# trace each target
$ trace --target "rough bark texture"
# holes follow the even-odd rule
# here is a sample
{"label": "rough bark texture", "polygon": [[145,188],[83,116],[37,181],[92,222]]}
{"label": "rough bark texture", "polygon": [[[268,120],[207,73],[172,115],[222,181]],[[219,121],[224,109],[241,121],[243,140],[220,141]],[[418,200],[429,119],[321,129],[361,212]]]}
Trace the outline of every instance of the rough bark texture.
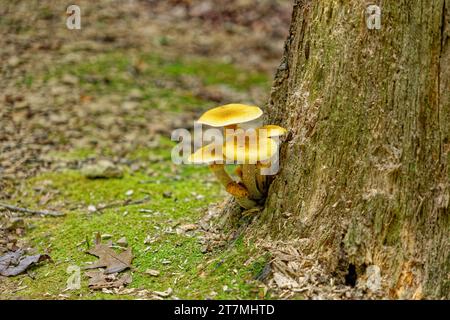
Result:
{"label": "rough bark texture", "polygon": [[422,1],[375,1],[382,9],[382,30],[367,30],[365,9],[373,1],[323,1],[305,0],[295,2],[290,32],[283,60],[277,72],[267,110],[267,123],[276,123],[291,130],[281,149],[281,169],[271,185],[265,209],[261,218],[272,238],[309,238],[305,251],[315,253],[330,273],[346,272],[350,267],[359,277],[370,264],[380,266],[385,293],[392,298],[450,297],[450,240],[450,185],[450,75],[449,22],[450,2],[444,0]]}

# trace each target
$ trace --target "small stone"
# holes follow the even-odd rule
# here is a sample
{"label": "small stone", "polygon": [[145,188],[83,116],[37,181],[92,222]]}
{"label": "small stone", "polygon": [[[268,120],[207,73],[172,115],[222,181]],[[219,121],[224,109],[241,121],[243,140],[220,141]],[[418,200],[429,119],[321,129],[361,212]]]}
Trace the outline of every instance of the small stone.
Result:
{"label": "small stone", "polygon": [[168,191],[164,191],[166,192],[163,192],[163,197],[166,198],[171,198],[172,196],[172,192]]}
{"label": "small stone", "polygon": [[12,67],[16,67],[17,66],[21,63],[20,59],[16,56],[12,56],[12,57],[8,59],[8,65]]}
{"label": "small stone", "polygon": [[96,212],[97,210],[97,208],[93,205],[89,205],[87,209],[89,212]]}
{"label": "small stone", "polygon": [[210,251],[209,246],[207,245],[202,245],[200,249],[201,253],[205,254],[206,253],[209,251]]}
{"label": "small stone", "polygon": [[125,194],[126,196],[130,196],[133,195],[134,191],[135,190],[128,190]]}
{"label": "small stone", "polygon": [[78,84],[79,80],[77,77],[69,74],[65,74],[62,78],[61,81],[62,83],[70,85],[74,85]]}
{"label": "small stone", "polygon": [[132,111],[136,109],[139,105],[137,102],[133,101],[125,101],[122,105],[122,109],[125,111]]}
{"label": "small stone", "polygon": [[293,279],[285,275],[278,272],[275,272],[273,276],[273,278],[278,287],[282,289],[290,289],[298,287],[298,283]]}
{"label": "small stone", "polygon": [[123,237],[118,240],[117,241],[117,245],[121,246],[122,247],[127,247],[128,245],[128,243],[125,237]]}
{"label": "small stone", "polygon": [[160,271],[151,269],[147,269],[145,272],[145,274],[149,274],[148,275],[156,277],[160,275]]}
{"label": "small stone", "polygon": [[105,178],[123,178],[123,171],[110,161],[106,160],[101,160],[94,164],[86,165],[82,167],[81,172],[85,177],[90,179]]}
{"label": "small stone", "polygon": [[165,291],[154,291],[152,292],[158,296],[163,297],[167,297],[171,295],[173,291],[173,289],[171,288],[169,288]]}

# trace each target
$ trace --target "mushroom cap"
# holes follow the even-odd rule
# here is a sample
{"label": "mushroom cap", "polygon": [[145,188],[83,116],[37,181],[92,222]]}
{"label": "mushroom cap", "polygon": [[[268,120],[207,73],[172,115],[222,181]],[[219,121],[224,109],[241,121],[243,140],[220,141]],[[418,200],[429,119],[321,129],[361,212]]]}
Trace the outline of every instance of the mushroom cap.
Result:
{"label": "mushroom cap", "polygon": [[252,140],[246,138],[244,143],[242,140],[237,140],[233,138],[228,138],[224,144],[223,153],[227,160],[231,160],[235,162],[246,164],[255,164],[259,161],[264,161],[269,159],[278,152],[278,147],[277,143],[273,140],[269,138],[260,138]]}
{"label": "mushroom cap", "polygon": [[284,128],[280,126],[276,125],[266,125],[259,128],[258,127],[258,131],[262,130],[266,130],[267,134],[267,137],[271,137],[280,136],[286,134],[287,130]]}
{"label": "mushroom cap", "polygon": [[247,122],[258,118],[262,115],[262,111],[259,107],[241,104],[229,104],[221,106],[206,111],[199,119],[198,122],[204,124],[209,125],[215,127],[221,127],[229,125]]}
{"label": "mushroom cap", "polygon": [[223,161],[224,157],[222,153],[222,147],[221,145],[217,145],[214,143],[212,143],[200,148],[195,152],[188,157],[188,161],[189,163],[198,164],[208,164],[220,161]]}

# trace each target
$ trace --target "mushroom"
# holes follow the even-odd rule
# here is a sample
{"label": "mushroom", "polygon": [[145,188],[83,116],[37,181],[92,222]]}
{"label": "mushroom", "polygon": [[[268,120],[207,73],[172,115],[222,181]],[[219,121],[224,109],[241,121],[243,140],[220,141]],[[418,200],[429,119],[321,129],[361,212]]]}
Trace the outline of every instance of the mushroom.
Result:
{"label": "mushroom", "polygon": [[276,142],[269,138],[257,138],[254,142],[246,139],[244,141],[236,140],[234,136],[227,139],[224,146],[224,155],[227,160],[231,160],[235,162],[242,163],[242,181],[248,190],[251,199],[258,200],[263,199],[263,194],[259,191],[256,180],[257,172],[256,165],[258,161],[262,161],[270,159],[277,151],[277,146]]}
{"label": "mushroom", "polygon": [[[258,133],[258,136],[263,137],[277,137],[285,134],[288,131],[284,128],[276,125],[266,125],[257,129]],[[267,180],[267,176],[261,174],[261,170],[267,168],[271,166],[270,159],[266,163],[258,162],[257,166],[256,179],[257,186],[259,191],[264,194],[267,192],[267,185],[266,187]]]}
{"label": "mushroom", "polygon": [[218,146],[214,142],[199,149],[188,157],[188,162],[195,164],[207,164],[218,180],[226,189],[228,185],[234,181],[225,170],[223,162],[223,154],[221,150],[217,150],[217,146],[222,149],[222,146]]}
{"label": "mushroom", "polygon": [[[199,118],[198,123],[205,124],[214,127],[223,127],[225,137],[224,152],[211,152],[211,145],[201,148],[191,155],[192,162],[201,159],[198,163],[208,163],[210,168],[229,193],[233,195],[241,206],[247,209],[254,207],[256,204],[255,200],[259,200],[263,198],[265,192],[264,185],[265,177],[260,174],[260,164],[264,161],[269,161],[278,149],[277,143],[269,137],[274,136],[278,136],[287,132],[284,128],[274,125],[267,125],[256,130],[255,138],[251,143],[247,137],[247,132],[245,132],[244,141],[239,141],[241,133],[234,132],[239,126],[239,124],[245,123],[259,118],[263,113],[260,107],[241,104],[227,104],[207,111]],[[236,169],[236,173],[241,178],[243,185],[233,180],[224,169],[223,157],[227,160],[236,161],[242,165]],[[229,134],[228,129],[232,129],[233,134]],[[238,138],[238,142],[234,143],[236,137]],[[205,158],[205,151],[207,154]]]}
{"label": "mushroom", "polygon": [[[284,135],[287,131],[285,128],[275,125],[265,125],[257,129],[258,133],[258,135],[261,135],[267,137],[272,137]],[[265,133],[261,133],[263,132],[264,129],[265,131]]]}
{"label": "mushroom", "polygon": [[224,127],[235,128],[237,124],[248,122],[254,120],[258,118],[262,115],[262,111],[259,107],[241,104],[229,104],[221,106],[209,110],[202,115],[197,122],[215,127]]}
{"label": "mushroom", "polygon": [[237,182],[232,182],[226,187],[226,191],[234,196],[239,205],[245,209],[249,209],[253,208],[257,205],[255,201],[249,199],[249,192],[246,187]]}
{"label": "mushroom", "polygon": [[237,176],[241,179],[242,179],[242,175],[243,175],[241,166],[237,166],[234,171]]}
{"label": "mushroom", "polygon": [[256,203],[248,198],[249,193],[246,188],[233,180],[225,170],[223,160],[222,146],[217,146],[214,142],[199,149],[188,157],[188,162],[196,164],[207,164],[220,183],[224,186],[227,192],[234,196],[239,205],[246,209],[252,208],[256,206]]}
{"label": "mushroom", "polygon": [[[259,118],[263,113],[260,107],[242,104],[228,104],[226,105],[220,106],[209,110],[202,115],[197,122],[215,127],[223,127],[225,139],[229,137],[227,129],[237,130],[239,124],[245,123]],[[249,193],[256,199],[260,199],[262,195],[254,192]],[[240,176],[246,186],[247,186],[241,175]]]}

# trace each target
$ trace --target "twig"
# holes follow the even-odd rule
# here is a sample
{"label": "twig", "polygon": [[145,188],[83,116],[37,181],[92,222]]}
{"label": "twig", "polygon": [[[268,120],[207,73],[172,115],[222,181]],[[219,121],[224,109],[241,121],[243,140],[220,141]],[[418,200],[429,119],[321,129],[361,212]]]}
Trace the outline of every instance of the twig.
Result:
{"label": "twig", "polygon": [[6,208],[7,209],[11,211],[24,213],[34,215],[50,216],[57,217],[63,216],[66,214],[64,213],[59,212],[44,210],[42,211],[32,210],[25,208],[15,206],[3,203],[0,203],[0,207]]}
{"label": "twig", "polygon": [[101,211],[107,209],[115,207],[121,207],[133,205],[136,205],[144,203],[150,200],[150,197],[147,196],[141,199],[132,201],[133,200],[127,200],[120,202],[116,202],[102,206],[98,208],[97,207],[97,211]]}

